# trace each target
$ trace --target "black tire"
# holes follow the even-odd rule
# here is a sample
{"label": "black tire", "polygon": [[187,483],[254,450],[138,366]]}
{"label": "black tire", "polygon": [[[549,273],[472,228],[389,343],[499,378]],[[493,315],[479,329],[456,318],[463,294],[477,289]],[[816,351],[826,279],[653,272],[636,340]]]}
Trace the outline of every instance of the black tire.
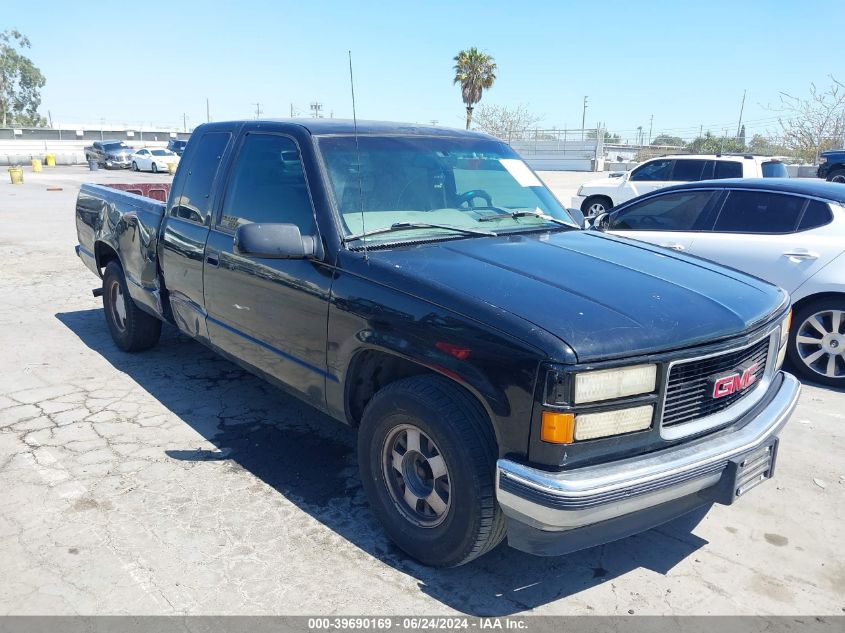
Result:
{"label": "black tire", "polygon": [[151,169],[152,173],[158,173],[158,169],[156,164],[154,161],[151,166]]}
{"label": "black tire", "polygon": [[830,182],[834,182],[841,183],[845,184],[845,169],[836,169],[829,172],[826,180]]}
{"label": "black tire", "polygon": [[[813,301],[794,311],[787,349],[787,356],[793,369],[804,378],[833,387],[845,388],[845,296],[831,296]],[[832,372],[829,359],[833,357]],[[825,330],[829,333],[824,336],[820,330]],[[815,338],[819,340],[818,344],[811,342]]]}
{"label": "black tire", "polygon": [[586,218],[593,218],[610,210],[613,206],[612,200],[605,196],[598,195],[589,197],[581,204],[581,210],[585,217]]}
{"label": "black tire", "polygon": [[[464,564],[488,552],[501,542],[505,535],[505,520],[495,498],[495,470],[497,447],[492,428],[484,410],[472,396],[450,381],[436,376],[415,376],[392,383],[377,392],[365,409],[359,432],[358,453],[361,479],[372,509],[393,542],[411,556],[424,564],[439,567],[452,567]],[[418,504],[413,508],[397,497],[396,481],[407,481],[385,462],[385,447],[392,447],[392,439],[402,428],[418,428],[428,448],[419,448],[431,454],[432,443],[447,467],[448,506],[436,524],[422,525],[415,517]],[[403,469],[414,452],[406,439],[406,451],[401,456]],[[444,480],[432,480],[432,488]],[[422,506],[425,511],[425,500],[421,498]]]}
{"label": "black tire", "polygon": [[116,345],[125,352],[137,352],[151,348],[157,344],[161,333],[161,321],[138,308],[128,293],[125,277],[121,265],[116,261],[110,261],[106,267],[103,279],[103,304],[107,326]]}
{"label": "black tire", "polygon": [[135,172],[139,171],[137,164],[134,160],[131,164],[131,171]]}

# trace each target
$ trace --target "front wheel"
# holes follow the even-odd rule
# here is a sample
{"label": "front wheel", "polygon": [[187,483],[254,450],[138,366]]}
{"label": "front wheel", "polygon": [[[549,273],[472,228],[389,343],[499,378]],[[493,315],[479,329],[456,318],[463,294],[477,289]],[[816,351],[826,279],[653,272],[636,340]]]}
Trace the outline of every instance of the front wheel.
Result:
{"label": "front wheel", "polygon": [[388,385],[376,394],[365,409],[359,433],[358,450],[361,479],[372,509],[390,538],[404,551],[424,564],[440,567],[458,566],[486,553],[502,541],[505,534],[504,518],[495,498],[495,466],[497,451],[493,432],[485,412],[472,396],[444,378],[433,376],[414,376]]}
{"label": "front wheel", "polygon": [[151,167],[152,173],[158,173],[158,169],[156,164],[157,163],[153,162]]}
{"label": "front wheel", "polygon": [[590,196],[581,204],[581,210],[585,217],[586,218],[593,218],[612,209],[612,201],[608,198],[604,196]]}
{"label": "front wheel", "polygon": [[845,387],[845,298],[833,297],[814,301],[794,312],[787,352],[792,365],[805,378],[830,386]]}
{"label": "front wheel", "polygon": [[111,261],[106,267],[103,277],[103,302],[107,326],[116,345],[122,350],[128,352],[142,351],[155,346],[160,337],[162,322],[156,318],[138,308],[129,295],[122,267],[117,261]]}
{"label": "front wheel", "polygon": [[838,169],[836,170],[832,170],[828,175],[827,180],[830,182],[834,182],[841,183],[845,184],[845,169]]}
{"label": "front wheel", "polygon": [[133,161],[131,165],[131,171],[137,172],[138,171],[139,171],[137,163]]}

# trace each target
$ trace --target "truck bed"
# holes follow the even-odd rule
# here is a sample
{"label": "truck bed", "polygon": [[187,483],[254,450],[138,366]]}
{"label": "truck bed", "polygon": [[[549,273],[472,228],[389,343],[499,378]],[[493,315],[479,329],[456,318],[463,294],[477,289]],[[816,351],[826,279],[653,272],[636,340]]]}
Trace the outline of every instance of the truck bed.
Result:
{"label": "truck bed", "polygon": [[84,184],[79,191],[76,208],[76,222],[78,238],[77,252],[88,268],[101,277],[104,266],[117,255],[122,263],[130,295],[144,309],[158,316],[164,315],[160,293],[161,289],[158,275],[157,256],[158,231],[166,208],[166,202],[157,198],[166,198],[170,185],[159,183],[106,185]]}

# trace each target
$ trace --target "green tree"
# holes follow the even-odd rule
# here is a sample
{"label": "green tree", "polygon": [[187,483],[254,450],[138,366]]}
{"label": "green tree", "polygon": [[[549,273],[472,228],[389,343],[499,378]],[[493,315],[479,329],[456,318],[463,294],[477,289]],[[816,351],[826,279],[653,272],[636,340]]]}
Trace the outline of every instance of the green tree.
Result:
{"label": "green tree", "polygon": [[686,145],[685,141],[681,137],[673,136],[666,134],[660,134],[651,140],[651,145],[674,146],[682,146]]}
{"label": "green tree", "polygon": [[10,125],[35,126],[44,124],[44,119],[37,112],[41,102],[40,89],[44,86],[46,81],[39,68],[27,57],[20,52],[30,47],[30,41],[16,29],[0,32],[0,124],[4,127]]}
{"label": "green tree", "polygon": [[701,154],[730,153],[741,153],[747,151],[743,141],[735,137],[723,136],[715,136],[708,130],[704,135],[695,139],[685,147],[690,153]]}
{"label": "green tree", "polygon": [[481,100],[483,90],[491,88],[496,78],[495,72],[497,67],[492,56],[473,47],[467,50],[462,50],[454,58],[454,67],[455,75],[453,83],[461,86],[462,99],[466,107],[466,129],[470,129],[472,119],[473,107]]}

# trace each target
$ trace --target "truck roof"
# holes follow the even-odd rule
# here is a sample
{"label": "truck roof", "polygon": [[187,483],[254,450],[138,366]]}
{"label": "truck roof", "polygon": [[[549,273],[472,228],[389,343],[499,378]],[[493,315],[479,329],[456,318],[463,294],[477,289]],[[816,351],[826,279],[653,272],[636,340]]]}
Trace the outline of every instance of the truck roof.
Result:
{"label": "truck roof", "polygon": [[[361,135],[376,134],[441,136],[461,136],[490,139],[495,138],[480,132],[447,127],[409,123],[368,120],[357,120],[357,133]],[[355,133],[355,125],[352,119],[327,119],[323,118],[315,119],[298,118],[300,119],[253,119],[205,124],[201,127],[225,126],[260,123],[294,125],[304,128],[314,135],[351,134]]]}

